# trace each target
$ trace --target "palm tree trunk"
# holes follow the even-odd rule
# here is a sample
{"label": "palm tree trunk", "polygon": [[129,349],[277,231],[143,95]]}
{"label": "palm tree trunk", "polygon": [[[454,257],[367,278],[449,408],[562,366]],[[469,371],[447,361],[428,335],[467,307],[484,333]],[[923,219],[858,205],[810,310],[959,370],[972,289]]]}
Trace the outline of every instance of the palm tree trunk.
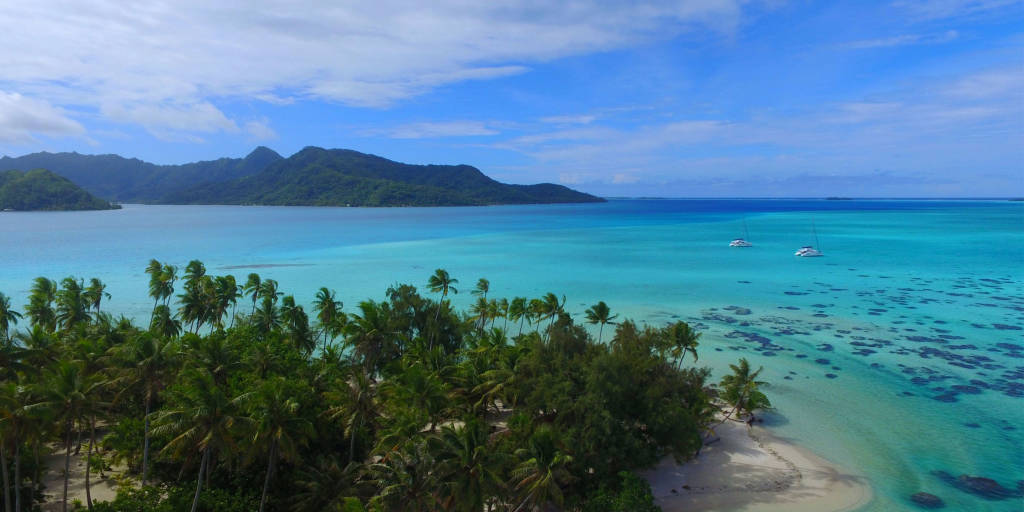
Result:
{"label": "palm tree trunk", "polygon": [[94,417],[90,416],[90,435],[89,444],[87,448],[87,454],[85,472],[86,505],[89,511],[92,512],[92,505],[90,483],[91,461],[91,456],[93,448],[95,432],[94,429]]}
{"label": "palm tree trunk", "polygon": [[77,440],[74,455],[79,455],[81,447],[83,430],[81,424],[81,420],[78,420]]}
{"label": "palm tree trunk", "polygon": [[519,330],[519,334],[521,337],[523,326],[523,324],[525,320],[525,316],[522,316],[520,320]]}
{"label": "palm tree trunk", "polygon": [[68,419],[66,426],[67,431],[66,434],[66,450],[64,474],[64,479],[62,503],[62,512],[67,512],[67,498],[69,481],[70,461],[72,442],[71,431],[72,433],[72,420]]}
{"label": "palm tree trunk", "polygon": [[600,344],[602,339],[603,333],[603,326],[605,325],[603,321],[600,325],[599,330],[599,344]]}
{"label": "palm tree trunk", "polygon": [[10,485],[6,455],[4,444],[0,442],[0,466],[2,466],[2,481],[3,485],[4,507],[5,512],[11,512]]}
{"label": "palm tree trunk", "polygon": [[32,492],[32,497],[39,486],[40,471],[39,442],[37,438],[33,443],[34,461],[33,471]]}
{"label": "palm tree trunk", "polygon": [[360,420],[355,426],[350,434],[350,447],[349,460],[349,464],[352,464],[354,460],[355,438],[356,434],[361,423]]}
{"label": "palm tree trunk", "polygon": [[151,400],[149,392],[147,392],[145,400],[144,438],[143,462],[141,483],[144,488],[147,481],[147,475],[149,455],[150,439],[149,433]]}
{"label": "palm tree trunk", "polygon": [[439,301],[438,306],[435,313],[434,324],[434,330],[431,334],[430,342],[428,347],[431,351],[433,347],[434,338],[436,334],[437,324],[439,318],[439,314],[446,294],[442,294],[441,300]]}
{"label": "palm tree trunk", "polygon": [[195,494],[191,510],[191,512],[196,512],[201,491],[204,471],[206,467],[209,456],[209,446],[204,451],[197,480],[196,494]]}
{"label": "palm tree trunk", "polygon": [[272,443],[269,456],[267,471],[264,484],[263,491],[260,503],[259,512],[264,512],[270,483],[272,476],[276,454],[277,446],[277,439],[275,438]]}
{"label": "palm tree trunk", "polygon": [[21,508],[21,483],[20,460],[20,451],[21,443],[16,441],[14,456],[14,463],[15,483],[14,487],[15,499],[15,512],[20,512]]}

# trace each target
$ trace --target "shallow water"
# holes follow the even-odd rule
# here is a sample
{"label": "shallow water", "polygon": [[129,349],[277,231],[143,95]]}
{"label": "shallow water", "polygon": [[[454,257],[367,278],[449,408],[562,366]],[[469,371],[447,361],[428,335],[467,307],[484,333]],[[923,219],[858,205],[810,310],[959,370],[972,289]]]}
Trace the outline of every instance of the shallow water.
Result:
{"label": "shallow water", "polygon": [[[380,209],[130,205],[116,212],[0,213],[0,288],[20,307],[35,276],[102,278],[113,296],[106,308],[143,319],[151,309],[143,269],[150,257],[183,266],[192,258],[203,260],[212,274],[234,273],[240,280],[251,271],[279,281],[283,290],[308,303],[319,286],[334,288],[349,310],[363,298],[381,298],[388,284],[411,283],[422,288],[434,268],[443,267],[462,282],[455,306],[467,307],[476,278],[487,277],[496,296],[537,296],[550,290],[568,297],[567,309],[579,319],[586,306],[602,299],[621,315],[658,325],[679,317],[703,329],[699,362],[720,370],[741,356],[765,367],[768,393],[778,411],[768,417],[776,434],[794,439],[844,467],[868,477],[876,498],[865,510],[914,510],[907,497],[921,490],[941,496],[951,510],[1020,511],[1022,499],[986,500],[953,488],[930,473],[937,470],[990,477],[1013,489],[1024,476],[1024,213],[1024,203],[964,201],[625,200],[593,205]],[[796,259],[794,249],[813,243],[815,226],[825,258]],[[744,220],[755,248],[727,248],[728,240],[743,235]]]}

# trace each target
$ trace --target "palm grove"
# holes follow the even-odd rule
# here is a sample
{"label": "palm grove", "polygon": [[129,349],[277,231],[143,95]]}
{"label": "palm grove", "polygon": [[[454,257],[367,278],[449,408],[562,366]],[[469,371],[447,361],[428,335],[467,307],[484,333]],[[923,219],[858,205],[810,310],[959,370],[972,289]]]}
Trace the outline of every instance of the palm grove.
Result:
{"label": "palm grove", "polygon": [[[493,298],[488,280],[480,279],[472,292],[478,298],[468,312],[453,311],[449,299],[458,292],[458,281],[440,268],[427,281],[428,297],[409,284],[391,286],[382,301],[367,300],[346,312],[332,290],[320,288],[309,315],[293,296],[282,294],[276,282],[251,273],[243,284],[231,276],[210,276],[201,262],[192,260],[183,270],[152,260],[146,270],[153,307],[148,330],[102,310],[107,288],[98,280],[36,278],[22,312],[0,293],[0,458],[5,512],[30,510],[42,500],[41,476],[48,470],[63,475],[63,490],[48,489],[65,510],[79,506],[98,511],[256,510],[319,511],[400,510],[521,511],[550,509],[611,511],[655,510],[648,485],[634,473],[669,454],[682,461],[696,455],[723,410],[735,417],[769,405],[746,361],[741,360],[719,389],[708,382],[710,370],[695,367],[699,334],[682,321],[658,328],[617,320],[603,301],[586,310],[586,321],[599,327],[597,341],[564,310],[565,299],[550,293],[540,298]],[[93,503],[89,486],[113,464],[127,468],[114,502]],[[69,461],[85,452],[85,503],[68,502]],[[61,453],[64,468],[44,468],[40,456]]]}

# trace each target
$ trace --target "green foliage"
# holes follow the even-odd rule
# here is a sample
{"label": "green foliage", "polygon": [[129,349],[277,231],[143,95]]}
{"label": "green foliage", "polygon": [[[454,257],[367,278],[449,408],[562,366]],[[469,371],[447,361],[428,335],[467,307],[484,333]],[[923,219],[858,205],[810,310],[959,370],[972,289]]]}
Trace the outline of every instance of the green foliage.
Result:
{"label": "green foliage", "polygon": [[[80,434],[88,443],[94,418],[103,426],[102,453],[91,456],[93,470],[121,460],[141,489],[124,484],[115,501],[93,507],[101,512],[204,510],[321,511],[477,511],[485,509],[655,511],[648,485],[634,473],[669,455],[683,461],[695,454],[716,411],[705,389],[710,370],[680,364],[683,356],[695,358],[698,334],[681,322],[659,327],[639,327],[627,318],[616,324],[608,306],[600,302],[588,311],[588,322],[616,327],[609,340],[599,342],[565,310],[566,297],[554,294],[507,300],[485,280],[476,281],[482,318],[452,310],[448,298],[457,293],[459,280],[441,268],[428,277],[424,296],[412,285],[392,285],[382,301],[364,301],[346,311],[330,289],[318,290],[313,319],[272,280],[253,274],[244,285],[210,274],[199,260],[188,263],[179,282],[177,269],[153,259],[146,268],[154,310],[153,329],[143,329],[99,311],[105,288],[101,282],[67,277],[59,283],[42,277],[33,283],[25,315],[33,325],[0,347],[0,434],[22,448],[22,461],[34,448],[56,443],[66,456]],[[755,373],[743,360],[723,382],[725,398],[739,388],[738,408],[762,405]],[[497,318],[507,315],[513,320],[530,327],[511,338]],[[244,308],[228,320],[224,317],[244,291]],[[180,320],[186,332],[156,325]]]}
{"label": "green foliage", "polygon": [[[193,498],[194,489],[187,486],[152,486],[140,489],[128,488],[119,490],[114,501],[94,503],[93,512],[176,512],[190,510]],[[258,497],[242,490],[234,491],[219,489],[204,490],[200,496],[198,512],[251,512],[258,507]]]}
{"label": "green foliage", "polygon": [[260,172],[272,163],[283,159],[280,155],[265,147],[259,147],[244,158],[224,158],[181,165],[157,165],[116,155],[83,155],[76,153],[35,153],[15,158],[6,157],[0,158],[0,169],[26,169],[45,168],[67,178],[95,195],[125,202],[148,202],[157,200],[165,195],[191,187],[204,182],[212,183],[225,181]]}
{"label": "green foliage", "polygon": [[35,169],[27,172],[13,171],[0,172],[0,210],[34,211],[41,210],[55,211],[60,210],[97,210],[116,209],[121,207],[95,197],[67,179],[45,169]]}
{"label": "green foliage", "polygon": [[409,165],[350,150],[330,150],[308,147],[288,158],[273,164],[260,173],[213,185],[203,184],[165,196],[162,202],[202,204],[252,204],[330,206],[441,206],[575,202],[597,202],[601,199],[557,185],[526,186],[506,185],[493,180],[473,167],[465,165]]}
{"label": "green foliage", "polygon": [[655,503],[650,486],[647,481],[628,471],[623,471],[618,474],[620,481],[615,485],[603,485],[587,500],[582,508],[589,512],[657,512],[661,510]]}

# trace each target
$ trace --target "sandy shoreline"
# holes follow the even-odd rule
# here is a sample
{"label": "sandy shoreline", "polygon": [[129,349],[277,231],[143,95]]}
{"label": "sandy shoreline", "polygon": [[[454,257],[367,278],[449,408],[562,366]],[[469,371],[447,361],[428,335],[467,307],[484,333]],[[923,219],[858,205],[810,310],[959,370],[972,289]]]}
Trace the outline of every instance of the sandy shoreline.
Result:
{"label": "sandy shoreline", "polygon": [[856,510],[871,501],[872,491],[864,478],[841,469],[799,446],[774,436],[761,426],[749,429],[745,424],[729,421],[715,429],[721,440],[705,447],[697,458],[679,466],[669,456],[643,475],[650,483],[657,503],[665,512],[718,511],[772,512],[793,511],[837,512]]}

